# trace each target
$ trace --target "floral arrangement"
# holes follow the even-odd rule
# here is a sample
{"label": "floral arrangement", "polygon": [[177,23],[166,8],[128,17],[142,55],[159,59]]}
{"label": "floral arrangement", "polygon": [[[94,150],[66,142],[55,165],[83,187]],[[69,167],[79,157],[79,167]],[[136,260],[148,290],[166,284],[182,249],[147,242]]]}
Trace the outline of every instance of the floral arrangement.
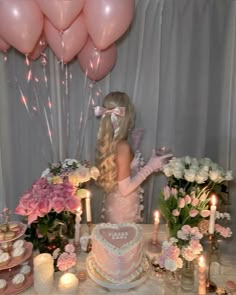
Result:
{"label": "floral arrangement", "polygon": [[72,244],[68,243],[67,246],[66,244],[63,252],[60,248],[55,249],[52,254],[56,262],[56,267],[61,271],[67,271],[72,267],[76,265],[76,257],[75,248]]}
{"label": "floral arrangement", "polygon": [[159,199],[159,207],[162,215],[168,223],[171,237],[177,237],[177,233],[184,225],[197,226],[200,221],[210,216],[209,206],[210,198],[210,193],[215,193],[224,200],[227,193],[227,187],[224,183],[233,179],[232,175],[232,171],[226,171],[221,167],[208,158],[198,159],[187,156],[180,158],[173,158],[163,167],[163,171],[168,180],[168,184],[164,188]]}
{"label": "floral arrangement", "polygon": [[[35,181],[32,186],[31,189],[25,192],[20,199],[19,204],[15,210],[15,213],[27,217],[28,223],[30,226],[26,232],[29,241],[33,242],[35,248],[39,248],[41,246],[49,246],[51,249],[42,249],[42,251],[49,251],[53,250],[58,246],[64,246],[61,241],[74,237],[75,214],[77,210],[81,210],[81,198],[88,192],[82,188],[83,184],[87,182],[91,179],[96,179],[99,175],[99,170],[95,167],[90,167],[87,162],[80,162],[74,159],[67,159],[61,162],[50,164],[48,168],[43,172],[41,178]],[[53,244],[49,245],[51,241]]]}
{"label": "floral arrangement", "polygon": [[162,245],[162,251],[159,257],[159,263],[160,267],[174,272],[177,268],[182,268],[184,261],[192,261],[196,259],[203,250],[201,243],[200,245],[200,240],[203,236],[201,232],[199,231],[198,227],[192,227],[188,225],[184,225],[177,233],[177,238],[173,237],[170,238],[169,241],[164,241]]}

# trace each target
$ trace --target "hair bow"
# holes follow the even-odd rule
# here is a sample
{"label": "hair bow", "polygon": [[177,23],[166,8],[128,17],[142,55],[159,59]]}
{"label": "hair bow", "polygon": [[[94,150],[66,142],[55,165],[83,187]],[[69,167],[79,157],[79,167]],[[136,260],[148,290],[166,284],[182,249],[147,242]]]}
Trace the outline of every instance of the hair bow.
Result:
{"label": "hair bow", "polygon": [[94,106],[94,112],[96,117],[102,116],[106,114],[110,114],[111,116],[111,121],[113,126],[114,132],[114,139],[118,134],[120,129],[119,126],[117,118],[117,116],[124,117],[125,115],[125,107],[116,107],[112,109],[108,109],[100,106],[96,106],[95,108]]}
{"label": "hair bow", "polygon": [[108,114],[112,114],[123,117],[125,116],[125,107],[116,107],[112,109],[108,109],[100,106],[96,106],[95,108],[94,106],[94,112],[96,117],[103,116],[101,115]]}

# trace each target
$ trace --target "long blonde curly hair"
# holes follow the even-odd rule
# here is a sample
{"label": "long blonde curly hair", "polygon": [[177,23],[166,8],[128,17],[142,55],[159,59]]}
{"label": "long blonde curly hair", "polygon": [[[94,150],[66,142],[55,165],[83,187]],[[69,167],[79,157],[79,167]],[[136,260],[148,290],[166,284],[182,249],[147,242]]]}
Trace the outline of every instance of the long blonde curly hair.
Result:
{"label": "long blonde curly hair", "polygon": [[112,123],[111,116],[109,113],[105,114],[101,117],[99,129],[97,138],[96,155],[96,165],[100,172],[100,175],[97,181],[97,184],[104,189],[105,192],[111,192],[117,184],[117,169],[116,162],[117,150],[117,146],[118,142],[124,139],[127,139],[129,129],[133,128],[135,115],[134,107],[129,97],[126,93],[120,92],[110,92],[104,99],[103,103],[103,107],[107,109],[113,109],[117,107],[125,107],[125,117],[117,116],[116,117],[119,128],[115,133],[114,127]]}

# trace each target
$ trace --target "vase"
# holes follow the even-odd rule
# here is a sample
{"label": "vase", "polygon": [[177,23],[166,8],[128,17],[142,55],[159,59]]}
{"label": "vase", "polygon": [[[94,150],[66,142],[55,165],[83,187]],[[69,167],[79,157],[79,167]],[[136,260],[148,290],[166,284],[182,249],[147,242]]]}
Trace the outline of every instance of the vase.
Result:
{"label": "vase", "polygon": [[165,277],[165,282],[164,295],[177,295],[178,293],[179,286],[180,284],[179,275],[178,271],[168,271]]}
{"label": "vase", "polygon": [[181,289],[184,291],[192,291],[194,287],[194,261],[190,261],[184,260],[183,263],[183,265],[181,273]]}

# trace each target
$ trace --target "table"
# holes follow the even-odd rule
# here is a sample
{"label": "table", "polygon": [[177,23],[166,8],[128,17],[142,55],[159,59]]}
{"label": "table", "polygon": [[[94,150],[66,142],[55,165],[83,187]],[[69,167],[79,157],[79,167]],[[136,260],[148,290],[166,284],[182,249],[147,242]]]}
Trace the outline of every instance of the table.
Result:
{"label": "table", "polygon": [[[194,292],[190,293],[183,293],[179,288],[174,288],[172,294],[169,288],[168,290],[166,287],[165,281],[156,279],[152,274],[154,273],[151,271],[146,281],[141,285],[133,289],[126,291],[122,291],[122,294],[133,295],[153,294],[160,295],[170,295],[174,294],[176,295],[185,294],[190,295],[197,294],[197,280]],[[225,286],[226,280],[232,280],[236,281],[236,255],[227,256],[225,253],[222,258],[222,265],[215,263],[214,268],[212,272],[212,280],[219,286]],[[78,294],[85,295],[99,295],[112,294],[117,295],[121,293],[121,291],[115,290],[111,291],[102,287],[98,285],[88,277],[86,281],[80,283],[79,286]],[[147,244],[146,242],[152,238],[153,225],[149,224],[143,224],[143,237],[145,245]],[[158,234],[158,240],[161,242],[167,239],[167,234],[166,225],[160,223]],[[78,256],[78,260],[77,269],[78,271],[86,268],[85,263],[87,255],[86,253],[80,253]],[[56,288],[61,273],[59,271],[55,275],[55,286],[54,291],[49,295],[57,295],[59,294]],[[21,295],[36,295],[33,286],[21,293]],[[151,259],[154,254],[147,251],[147,254]],[[84,224],[82,227],[82,232],[86,231],[86,227]]]}

